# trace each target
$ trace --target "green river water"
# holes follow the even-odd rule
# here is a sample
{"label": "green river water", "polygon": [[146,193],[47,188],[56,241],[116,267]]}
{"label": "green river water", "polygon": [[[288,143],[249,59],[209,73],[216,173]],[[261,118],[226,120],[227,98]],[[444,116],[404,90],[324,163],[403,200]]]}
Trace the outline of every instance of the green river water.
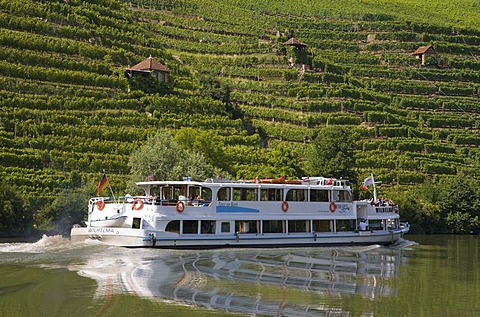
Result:
{"label": "green river water", "polygon": [[34,243],[0,243],[0,316],[187,316],[424,316],[480,316],[480,236],[458,236],[446,235],[424,236],[406,235],[403,243],[390,247],[369,246],[364,247],[192,250],[131,249],[107,246],[97,243],[73,243],[59,236],[45,237]]}

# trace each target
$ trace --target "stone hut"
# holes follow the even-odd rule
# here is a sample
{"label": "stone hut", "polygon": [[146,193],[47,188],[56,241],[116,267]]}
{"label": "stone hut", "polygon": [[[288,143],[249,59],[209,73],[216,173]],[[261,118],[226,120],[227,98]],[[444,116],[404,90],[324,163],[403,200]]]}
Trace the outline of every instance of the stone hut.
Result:
{"label": "stone hut", "polygon": [[425,59],[427,55],[435,54],[436,53],[432,45],[428,45],[426,46],[422,46],[418,48],[417,49],[412,55],[421,60],[421,65],[425,65]]}

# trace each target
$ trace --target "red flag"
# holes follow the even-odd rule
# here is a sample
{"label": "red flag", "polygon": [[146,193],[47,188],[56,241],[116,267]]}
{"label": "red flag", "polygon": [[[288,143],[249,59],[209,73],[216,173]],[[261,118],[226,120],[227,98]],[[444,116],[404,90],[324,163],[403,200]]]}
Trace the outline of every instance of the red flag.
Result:
{"label": "red flag", "polygon": [[97,186],[97,196],[100,196],[100,194],[109,184],[106,174],[104,173],[103,177],[102,178],[99,182]]}

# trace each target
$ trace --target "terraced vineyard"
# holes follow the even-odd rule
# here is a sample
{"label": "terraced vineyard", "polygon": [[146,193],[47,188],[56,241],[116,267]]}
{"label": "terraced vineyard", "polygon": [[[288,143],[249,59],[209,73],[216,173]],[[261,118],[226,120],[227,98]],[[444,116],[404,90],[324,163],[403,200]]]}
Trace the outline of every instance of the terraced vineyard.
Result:
{"label": "terraced vineyard", "polygon": [[[173,1],[135,0],[122,2],[110,0],[54,1],[0,0],[0,174],[6,183],[17,188],[29,199],[31,208],[39,213],[63,190],[90,183],[92,191],[103,170],[107,171],[115,190],[122,194],[129,179],[129,157],[147,137],[164,127],[176,134],[202,135],[217,143],[196,149],[233,177],[277,177],[281,173],[293,178],[306,174],[305,156],[310,143],[325,126],[339,125],[347,127],[358,136],[356,156],[357,173],[361,179],[373,170],[377,178],[392,184],[415,184],[456,174],[463,169],[478,166],[480,154],[480,35],[478,2],[447,3],[438,2],[432,7],[406,0],[397,2],[397,8],[390,3],[341,1],[295,2],[295,8],[286,1],[191,0]],[[171,69],[171,86],[160,94],[131,89],[123,70],[151,55]],[[437,54],[428,56],[424,66],[412,54],[419,46],[432,45]],[[299,53],[282,44],[292,36],[307,45],[306,51]],[[222,150],[221,162],[210,150],[216,146]],[[285,156],[292,166],[285,168]]]}

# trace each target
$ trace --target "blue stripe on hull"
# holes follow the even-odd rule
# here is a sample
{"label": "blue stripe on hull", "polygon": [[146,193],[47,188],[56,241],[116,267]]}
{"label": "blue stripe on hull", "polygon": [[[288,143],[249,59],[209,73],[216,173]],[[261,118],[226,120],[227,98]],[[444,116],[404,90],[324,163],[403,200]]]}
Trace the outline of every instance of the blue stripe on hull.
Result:
{"label": "blue stripe on hull", "polygon": [[217,206],[216,208],[216,212],[219,213],[259,213],[259,211],[258,209],[242,207],[234,206]]}

